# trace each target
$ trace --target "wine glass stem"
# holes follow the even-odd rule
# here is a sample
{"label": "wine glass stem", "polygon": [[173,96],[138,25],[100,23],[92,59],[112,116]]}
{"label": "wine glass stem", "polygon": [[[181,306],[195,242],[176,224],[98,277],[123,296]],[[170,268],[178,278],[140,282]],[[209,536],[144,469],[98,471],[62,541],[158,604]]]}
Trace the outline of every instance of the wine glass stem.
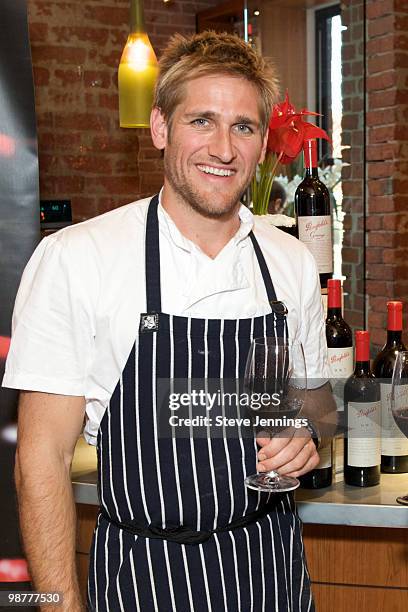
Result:
{"label": "wine glass stem", "polygon": [[265,476],[272,478],[278,478],[279,476],[279,475],[276,471],[272,470],[271,470],[267,472],[266,471]]}

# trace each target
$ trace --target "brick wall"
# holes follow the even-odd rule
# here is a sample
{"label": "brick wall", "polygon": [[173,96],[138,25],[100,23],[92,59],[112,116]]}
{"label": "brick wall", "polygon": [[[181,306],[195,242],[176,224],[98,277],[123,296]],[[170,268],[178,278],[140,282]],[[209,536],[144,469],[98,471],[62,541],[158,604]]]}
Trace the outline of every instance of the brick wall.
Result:
{"label": "brick wall", "polygon": [[[162,167],[159,152],[152,146],[149,130],[119,129],[117,89],[117,68],[128,33],[129,0],[28,0],[29,26],[33,61],[38,129],[40,172],[40,193],[42,199],[62,198],[71,200],[75,222],[82,220],[156,191],[162,183]],[[157,55],[173,32],[190,33],[195,31],[195,13],[217,3],[210,0],[178,0],[165,4],[160,0],[144,0],[146,25]]]}
{"label": "brick wall", "polygon": [[343,100],[342,143],[350,148],[343,150],[343,161],[348,162],[349,166],[342,168],[343,209],[346,213],[344,221],[344,236],[342,253],[343,263],[343,273],[347,278],[344,284],[344,290],[348,294],[345,298],[345,318],[353,329],[362,329],[364,322],[364,234],[363,229],[364,207],[363,199],[364,191],[364,81],[363,77],[364,63],[364,17],[362,0],[345,0],[342,4],[342,24],[348,28],[343,31],[342,44]]}
{"label": "brick wall", "polygon": [[[354,327],[362,327],[364,308],[363,279],[366,279],[366,301],[367,321],[371,334],[373,353],[384,344],[386,336],[386,302],[391,299],[402,299],[405,303],[405,323],[408,323],[408,132],[406,125],[408,113],[408,0],[372,0],[366,3],[366,47],[365,51],[366,87],[366,133],[363,128],[363,17],[361,0],[343,0],[342,5],[342,20],[348,28],[343,37],[344,105],[343,141],[351,147],[344,153],[344,159],[352,164],[343,171],[344,207],[346,211],[343,257],[344,271],[348,278],[344,286],[351,296],[346,302],[346,317]],[[366,144],[367,165],[365,235],[363,231],[364,211],[362,194],[364,177],[362,161],[364,140]],[[366,260],[364,269],[363,252],[364,244]]]}
{"label": "brick wall", "polygon": [[405,303],[405,325],[408,324],[408,133],[407,125],[408,115],[408,0],[379,0],[367,3],[367,150],[368,168],[367,263],[366,267],[368,319],[373,345],[382,345],[385,340],[386,312],[386,301],[390,299],[402,299]]}

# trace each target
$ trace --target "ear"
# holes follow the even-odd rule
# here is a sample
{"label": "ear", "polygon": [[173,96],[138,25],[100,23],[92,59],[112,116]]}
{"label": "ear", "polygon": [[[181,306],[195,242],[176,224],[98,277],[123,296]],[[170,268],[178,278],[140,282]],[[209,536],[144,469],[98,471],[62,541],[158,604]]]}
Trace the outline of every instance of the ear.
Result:
{"label": "ear", "polygon": [[258,162],[258,164],[262,163],[264,161],[267,149],[268,133],[269,130],[267,130],[263,138],[262,143],[262,147],[260,155]]}
{"label": "ear", "polygon": [[167,124],[165,119],[159,108],[154,107],[151,112],[150,121],[150,125],[152,140],[154,145],[157,149],[161,150],[165,148],[167,143]]}

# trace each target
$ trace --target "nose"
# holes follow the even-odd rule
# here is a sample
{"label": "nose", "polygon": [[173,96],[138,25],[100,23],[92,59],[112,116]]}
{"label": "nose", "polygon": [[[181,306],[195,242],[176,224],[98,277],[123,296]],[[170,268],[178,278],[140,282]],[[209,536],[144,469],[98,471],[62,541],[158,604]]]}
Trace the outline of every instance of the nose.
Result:
{"label": "nose", "polygon": [[236,155],[233,144],[232,137],[229,127],[223,126],[213,132],[213,134],[209,146],[209,155],[217,159],[224,164],[232,163]]}

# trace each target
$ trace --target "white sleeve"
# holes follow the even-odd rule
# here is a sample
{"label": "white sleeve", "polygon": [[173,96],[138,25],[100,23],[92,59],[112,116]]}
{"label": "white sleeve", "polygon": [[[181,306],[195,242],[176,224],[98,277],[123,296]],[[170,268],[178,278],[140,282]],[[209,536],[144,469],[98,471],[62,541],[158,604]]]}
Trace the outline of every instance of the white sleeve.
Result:
{"label": "white sleeve", "polygon": [[308,381],[312,388],[319,386],[329,379],[327,342],[326,341],[325,321],[318,270],[313,256],[307,251],[304,254],[304,268],[302,278],[301,303],[301,321],[299,335],[299,340],[302,344],[304,349],[306,364]]}
{"label": "white sleeve", "polygon": [[79,396],[84,395],[84,384],[92,357],[95,323],[90,284],[87,280],[89,266],[87,261],[89,253],[83,252],[75,240],[73,246],[67,238],[70,234],[63,231],[43,239],[34,252],[24,271],[17,295],[13,314],[12,337],[2,386],[19,389]]}

